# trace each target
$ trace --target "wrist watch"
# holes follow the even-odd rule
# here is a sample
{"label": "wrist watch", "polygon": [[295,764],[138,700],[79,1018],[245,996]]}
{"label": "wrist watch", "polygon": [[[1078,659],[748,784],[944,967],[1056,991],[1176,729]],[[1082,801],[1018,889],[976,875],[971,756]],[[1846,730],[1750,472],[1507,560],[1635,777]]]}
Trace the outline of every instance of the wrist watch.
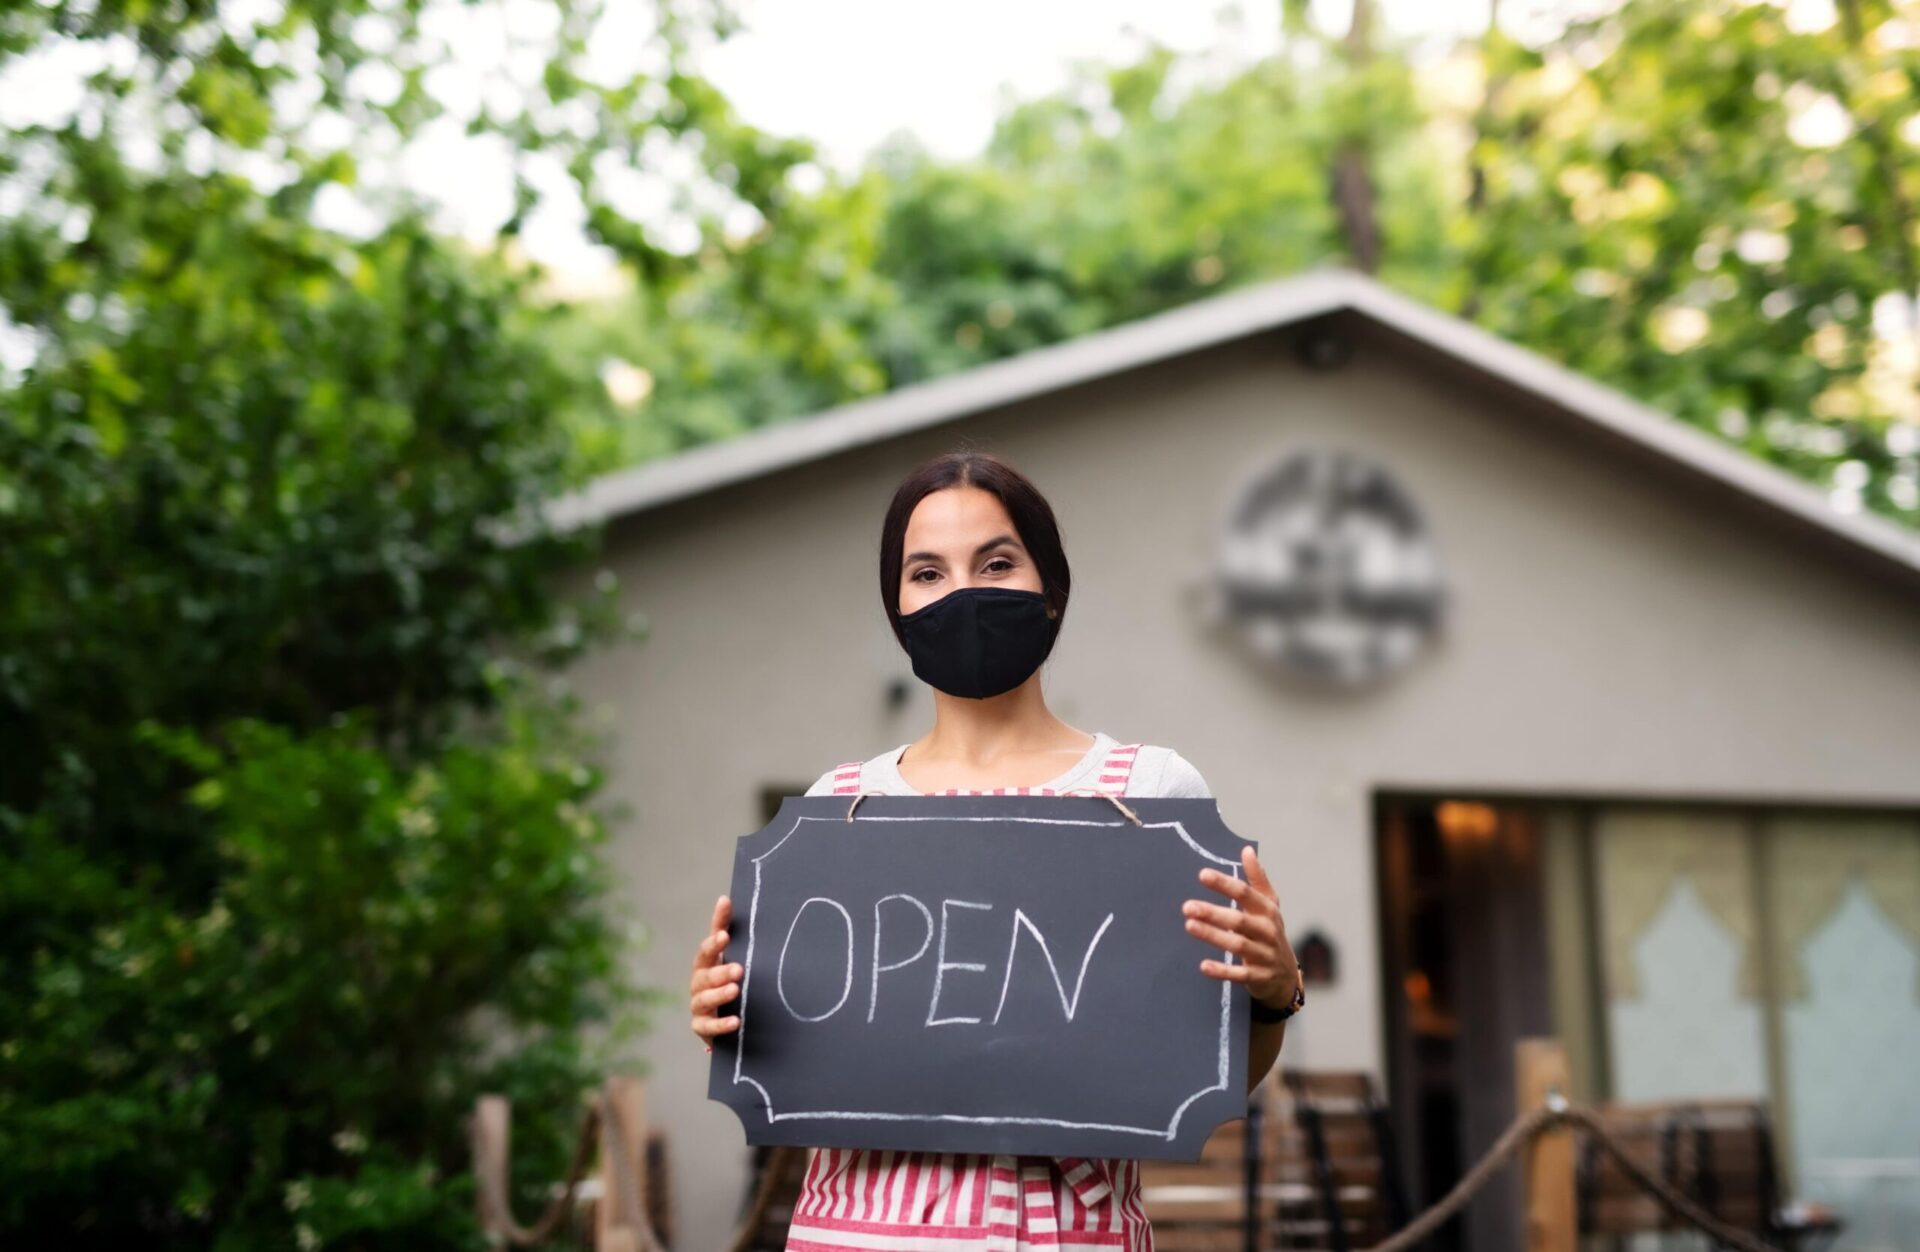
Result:
{"label": "wrist watch", "polygon": [[1296,987],[1291,1002],[1283,1008],[1274,1008],[1255,998],[1250,998],[1250,1014],[1252,1022],[1268,1024],[1286,1021],[1302,1009],[1305,1003],[1303,970],[1296,966]]}

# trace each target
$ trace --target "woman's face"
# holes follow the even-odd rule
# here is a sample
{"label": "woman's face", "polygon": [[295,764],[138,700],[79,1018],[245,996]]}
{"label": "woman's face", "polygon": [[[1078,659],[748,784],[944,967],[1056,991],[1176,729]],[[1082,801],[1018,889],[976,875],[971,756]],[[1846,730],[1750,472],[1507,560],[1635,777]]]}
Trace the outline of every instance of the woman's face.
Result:
{"label": "woman's face", "polygon": [[996,586],[1042,593],[1042,582],[1006,509],[995,494],[976,487],[963,485],[930,492],[915,508],[906,527],[898,609],[904,616],[940,599],[955,589],[976,586]]}

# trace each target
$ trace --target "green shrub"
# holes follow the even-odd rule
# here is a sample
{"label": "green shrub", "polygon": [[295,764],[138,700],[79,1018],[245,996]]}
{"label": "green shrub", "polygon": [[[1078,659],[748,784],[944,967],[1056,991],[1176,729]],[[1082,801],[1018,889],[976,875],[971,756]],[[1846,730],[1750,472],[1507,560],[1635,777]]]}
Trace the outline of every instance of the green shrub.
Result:
{"label": "green shrub", "polygon": [[619,1008],[618,940],[602,914],[604,826],[585,807],[601,778],[564,747],[556,717],[510,706],[496,732],[452,744],[408,766],[373,745],[363,716],[308,734],[246,719],[227,725],[220,749],[194,733],[141,726],[140,750],[191,769],[191,803],[213,859],[210,891],[192,908],[162,898],[156,866],[117,883],[64,855],[53,823],[31,818],[4,874],[4,907],[91,917],[90,932],[38,948],[30,959],[31,996],[3,1045],[10,1100],[0,1119],[0,1193],[6,1228],[47,1236],[66,1223],[84,1238],[142,1228],[185,1246],[474,1247],[462,1119],[477,1092],[500,1089],[517,1097],[530,1182],[558,1176],[583,1089],[607,1057],[592,1055],[578,1028]]}
{"label": "green shrub", "polygon": [[[141,247],[94,257],[119,312],[47,343],[30,370],[0,389],[0,1042],[0,1246],[31,1248],[478,1248],[462,1118],[480,1090],[515,1097],[523,1209],[562,1171],[586,1091],[619,1059],[640,1000],[622,978],[621,937],[607,919],[600,782],[570,700],[546,693],[545,678],[593,645],[621,636],[610,577],[579,604],[560,600],[554,575],[591,555],[593,536],[541,533],[538,506],[564,487],[565,440],[551,419],[558,382],[544,358],[511,330],[520,284],[406,222],[360,243],[287,222],[236,182],[173,175],[130,189]],[[507,521],[537,524],[511,547],[493,538]]]}

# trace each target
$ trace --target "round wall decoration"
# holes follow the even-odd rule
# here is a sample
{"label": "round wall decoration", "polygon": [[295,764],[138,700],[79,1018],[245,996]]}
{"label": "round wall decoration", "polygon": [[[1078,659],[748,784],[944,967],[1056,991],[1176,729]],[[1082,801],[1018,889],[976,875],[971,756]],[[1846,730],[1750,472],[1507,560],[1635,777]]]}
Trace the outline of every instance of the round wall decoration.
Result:
{"label": "round wall decoration", "polygon": [[1257,653],[1290,672],[1342,685],[1360,685],[1383,678],[1408,661],[1439,630],[1447,597],[1433,540],[1409,494],[1385,469],[1350,451],[1317,448],[1296,452],[1250,481],[1230,507],[1219,543],[1215,593],[1216,611],[1236,624]]}

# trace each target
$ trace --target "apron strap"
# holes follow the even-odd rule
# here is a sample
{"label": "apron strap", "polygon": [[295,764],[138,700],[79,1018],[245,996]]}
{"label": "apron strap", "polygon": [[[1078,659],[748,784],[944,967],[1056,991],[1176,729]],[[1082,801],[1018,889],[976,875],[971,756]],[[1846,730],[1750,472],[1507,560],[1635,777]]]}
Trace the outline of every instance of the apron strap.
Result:
{"label": "apron strap", "polygon": [[836,766],[833,772],[833,795],[857,795],[860,791],[862,761],[853,761]]}
{"label": "apron strap", "polygon": [[1141,745],[1137,744],[1115,745],[1110,749],[1100,769],[1096,780],[1100,789],[1114,795],[1124,795],[1130,780],[1132,769]]}

